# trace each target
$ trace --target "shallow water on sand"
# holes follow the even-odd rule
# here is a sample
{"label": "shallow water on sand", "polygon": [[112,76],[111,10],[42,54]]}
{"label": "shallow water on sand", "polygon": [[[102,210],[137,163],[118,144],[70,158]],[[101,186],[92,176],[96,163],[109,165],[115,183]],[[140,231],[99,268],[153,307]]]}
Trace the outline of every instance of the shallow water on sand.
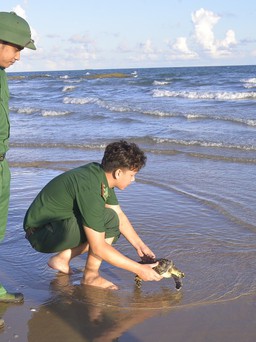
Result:
{"label": "shallow water on sand", "polygon": [[[101,274],[119,286],[119,291],[104,291],[80,285],[81,278],[86,256],[77,257],[72,263],[74,274],[70,276],[58,276],[55,271],[46,266],[49,255],[35,252],[24,237],[22,223],[25,212],[38,191],[51,179],[64,170],[82,163],[76,159],[70,165],[62,161],[50,163],[39,161],[39,167],[24,165],[20,167],[12,167],[12,187],[8,229],[0,250],[1,258],[1,280],[10,289],[23,292],[25,296],[24,307],[15,310],[22,310],[23,319],[27,324],[27,337],[24,341],[36,342],[61,340],[66,341],[111,341],[122,336],[126,341],[132,328],[161,316],[161,323],[177,310],[193,308],[197,310],[203,305],[208,304],[225,303],[246,295],[252,295],[256,292],[255,259],[256,255],[255,244],[255,231],[249,226],[243,224],[206,198],[182,189],[178,181],[175,184],[158,162],[159,169],[151,167],[155,163],[155,159],[149,158],[148,166],[138,174],[137,181],[125,190],[116,192],[121,205],[142,238],[148,244],[158,257],[167,257],[173,260],[176,266],[185,273],[182,290],[176,291],[173,279],[164,279],[160,282],[143,282],[140,291],[134,285],[134,275],[103,262]],[[121,237],[115,247],[133,260],[139,260],[133,248]],[[0,306],[4,316],[8,318],[9,308]],[[24,325],[19,328],[13,323],[21,337],[24,333]],[[10,340],[10,330],[5,330],[6,341]],[[153,341],[150,336],[146,337],[142,334],[142,340]],[[169,342],[168,334],[161,340]],[[224,341],[229,341],[224,334]]]}
{"label": "shallow water on sand", "polygon": [[[143,282],[141,291],[142,299],[144,294],[149,295],[145,309],[151,303],[152,308],[157,308],[190,305],[232,299],[245,295],[254,293],[256,289],[256,276],[254,271],[255,249],[254,232],[247,231],[214,208],[200,200],[163,186],[152,185],[149,181],[138,178],[136,182],[122,192],[118,190],[117,194],[121,205],[142,238],[151,248],[158,257],[166,257],[172,259],[177,267],[185,273],[183,289],[177,294],[173,279],[164,279],[159,283]],[[15,282],[20,287],[37,289],[46,289],[54,277],[54,272],[45,265],[49,255],[35,252],[24,237],[22,222],[25,211],[35,195],[51,178],[57,175],[61,171],[40,169],[27,170],[21,169],[13,169],[12,196],[10,208],[9,228],[1,248],[2,268],[8,275],[10,262],[15,272]],[[135,292],[133,275],[103,262],[103,271],[119,286],[121,295],[118,302],[112,306],[133,307],[143,307],[143,300],[136,302],[139,297],[138,291]],[[69,279],[69,285],[77,286],[80,280],[85,261],[85,256],[75,258],[73,267],[78,271]],[[133,249],[122,236],[116,245],[117,249],[134,260],[140,260]]]}

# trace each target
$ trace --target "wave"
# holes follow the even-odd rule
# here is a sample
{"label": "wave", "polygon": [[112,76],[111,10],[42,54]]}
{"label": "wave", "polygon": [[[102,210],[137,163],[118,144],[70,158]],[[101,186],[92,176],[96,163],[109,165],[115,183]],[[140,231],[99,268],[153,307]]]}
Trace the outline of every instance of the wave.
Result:
{"label": "wave", "polygon": [[212,120],[228,122],[246,125],[249,126],[256,126],[256,119],[248,119],[232,117],[225,117],[217,115],[207,115],[196,113],[173,113],[156,110],[152,111],[142,111],[141,113],[143,114],[160,116],[179,117],[184,118],[188,120]]}
{"label": "wave", "polygon": [[65,92],[72,91],[77,87],[73,86],[66,86],[64,87],[63,87],[62,91]]}
{"label": "wave", "polygon": [[226,144],[222,142],[211,142],[196,140],[180,140],[165,138],[153,138],[154,142],[157,144],[171,144],[187,146],[191,146],[208,147],[212,148],[233,149],[237,149],[245,151],[256,151],[256,146],[250,145],[244,145]]}
{"label": "wave", "polygon": [[167,85],[171,83],[172,82],[162,81],[154,81],[153,84],[155,86]]}
{"label": "wave", "polygon": [[20,114],[26,114],[28,115],[33,114],[39,112],[39,109],[32,107],[26,107],[20,108],[10,107],[10,111],[13,112]]}
{"label": "wave", "polygon": [[[165,146],[167,142],[162,139],[156,139],[148,137],[143,138],[135,138],[129,140],[140,145],[147,154],[172,156],[181,154],[193,158],[200,160],[209,160],[240,164],[256,164],[256,158],[250,157],[248,155],[240,156],[232,155],[232,151],[229,152],[216,149],[214,153],[199,151],[184,150],[183,147],[192,146],[193,143],[177,141],[168,141],[169,145]],[[32,149],[35,151],[39,149],[43,149],[50,150],[54,149],[71,150],[78,150],[96,152],[103,151],[111,140],[102,143],[82,144],[50,143],[11,143],[11,148],[22,149]],[[10,165],[14,167],[36,167],[59,168],[60,166],[67,165],[80,164],[84,163],[84,155],[80,158],[65,160],[50,160],[44,159],[42,160],[24,161],[24,159],[19,160],[19,158],[13,157],[9,161]],[[226,149],[230,148],[234,149],[234,146],[227,146],[223,145]],[[212,147],[211,144],[207,144],[207,147]],[[18,157],[21,154],[17,154]]]}
{"label": "wave", "polygon": [[107,143],[100,143],[84,144],[64,143],[51,143],[47,142],[37,143],[19,143],[13,142],[9,145],[14,148],[49,148],[53,149],[57,148],[72,149],[93,150],[103,149],[106,147]]}
{"label": "wave", "polygon": [[193,114],[183,114],[183,116],[189,120],[195,120],[199,119],[204,120],[212,120],[229,122],[234,123],[241,124],[249,126],[256,126],[256,119],[248,119],[233,117],[224,117],[216,115],[209,115],[197,114],[191,113]]}
{"label": "wave", "polygon": [[15,107],[10,107],[10,111],[19,114],[30,115],[34,114],[39,113],[43,116],[59,116],[68,115],[72,113],[70,111],[66,111],[48,110],[43,110],[38,108],[30,107],[17,108]]}
{"label": "wave", "polygon": [[[223,142],[206,141],[177,139],[143,136],[145,137],[133,138],[132,140],[140,145],[146,146],[147,151],[158,154],[158,153],[165,154],[176,152],[189,153],[196,155],[196,153],[190,150],[187,152],[187,150],[182,150],[183,147],[192,147],[207,148],[209,152],[210,148],[215,153],[223,153],[220,151],[230,152],[238,150],[244,153],[248,152],[250,153],[256,151],[256,146],[252,145],[231,144],[227,144]],[[240,160],[245,160],[245,159],[249,162],[256,163],[256,158],[247,158],[243,158]],[[202,152],[202,155],[207,155]],[[231,159],[235,159],[232,156]],[[200,153],[197,154],[200,155]]]}
{"label": "wave", "polygon": [[107,109],[113,112],[133,112],[136,111],[128,106],[127,106],[115,104],[111,104],[106,101],[101,100],[98,98],[90,97],[80,98],[76,98],[66,97],[63,99],[63,103],[66,104],[73,104],[80,105],[91,104],[95,104],[102,108]]}
{"label": "wave", "polygon": [[[256,151],[256,146],[228,144],[221,142],[211,142],[196,140],[188,140],[164,138],[159,138],[147,136],[136,138],[131,138],[133,142],[143,145],[148,146],[147,149],[155,153],[166,153],[173,152],[171,146],[196,147],[201,147],[221,149],[231,150],[252,151]],[[108,141],[89,143],[84,144],[80,143],[63,143],[65,142],[53,143],[46,142],[38,143],[20,143],[12,142],[11,147],[26,148],[55,148],[74,149],[93,150],[102,149],[106,147],[107,143],[111,142],[112,138]],[[252,158],[247,161],[255,162],[255,158]],[[125,139],[129,141],[129,138]],[[161,151],[161,145],[163,148]]]}
{"label": "wave", "polygon": [[170,112],[160,110],[150,110],[139,108],[133,106],[127,105],[122,104],[122,105],[117,104],[109,103],[98,98],[91,97],[79,98],[66,97],[62,100],[64,104],[74,104],[78,105],[93,104],[97,105],[102,108],[107,109],[113,112],[128,112],[160,117],[171,117],[184,118],[188,120],[212,120],[229,122],[234,123],[241,124],[254,127],[256,124],[256,119],[249,119],[233,117],[227,117],[229,116],[224,117],[219,115],[215,115],[195,113]]}
{"label": "wave", "polygon": [[157,89],[153,90],[153,97],[167,97],[195,99],[222,100],[235,100],[256,99],[256,92],[198,92],[192,91],[194,92],[184,91],[176,91],[162,90]]}
{"label": "wave", "polygon": [[244,87],[247,88],[255,88],[256,86],[256,78],[250,78],[246,79],[243,79],[240,81],[244,83]]}
{"label": "wave", "polygon": [[[227,122],[249,126],[256,127],[256,119],[234,117],[228,116],[222,116],[215,114],[189,113],[176,112],[172,112],[161,110],[149,110],[138,107],[131,106],[130,104],[124,105],[126,104],[113,103],[102,100],[96,97],[83,97],[79,98],[71,97],[63,97],[63,103],[66,104],[84,105],[91,104],[97,105],[98,107],[106,109],[112,112],[122,113],[124,112],[137,113],[142,115],[146,115],[159,117],[182,118],[189,120],[211,120]],[[67,110],[58,111],[54,110],[43,110],[38,108],[32,107],[26,107],[20,108],[14,107],[10,107],[10,111],[14,112],[14,113],[31,115],[32,114],[39,113],[43,116],[59,116],[71,114],[71,111]],[[73,89],[72,87],[69,88]]]}
{"label": "wave", "polygon": [[66,97],[63,99],[63,103],[66,104],[74,104],[81,105],[85,104],[96,103],[98,101],[100,101],[96,98],[91,97],[79,98],[74,98]]}
{"label": "wave", "polygon": [[42,116],[62,116],[70,114],[70,112],[68,111],[54,111],[48,110],[44,110],[40,113],[42,113]]}

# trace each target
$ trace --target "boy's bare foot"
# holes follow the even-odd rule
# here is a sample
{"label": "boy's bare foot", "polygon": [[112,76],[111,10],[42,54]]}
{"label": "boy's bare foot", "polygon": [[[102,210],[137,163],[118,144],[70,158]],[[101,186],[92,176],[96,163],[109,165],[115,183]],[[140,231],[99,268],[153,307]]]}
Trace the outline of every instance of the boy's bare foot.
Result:
{"label": "boy's bare foot", "polygon": [[94,286],[106,289],[114,290],[118,290],[118,288],[115,284],[100,276],[95,276],[97,277],[87,277],[82,279],[81,284]]}
{"label": "boy's bare foot", "polygon": [[73,272],[66,260],[62,258],[57,255],[52,257],[51,257],[48,262],[48,266],[53,269],[65,274],[72,274]]}

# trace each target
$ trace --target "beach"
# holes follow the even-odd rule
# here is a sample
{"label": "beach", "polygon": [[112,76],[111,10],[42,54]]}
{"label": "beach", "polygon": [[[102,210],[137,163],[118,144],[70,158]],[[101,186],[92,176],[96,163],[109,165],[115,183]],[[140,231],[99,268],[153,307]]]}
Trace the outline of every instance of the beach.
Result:
{"label": "beach", "polygon": [[[172,68],[128,70],[74,71],[39,73],[9,74],[11,132],[10,149],[7,156],[12,172],[11,197],[7,232],[0,249],[1,261],[1,281],[9,291],[24,292],[25,302],[19,305],[0,305],[0,312],[7,325],[0,332],[0,341],[143,341],[191,341],[250,342],[255,340],[256,292],[255,260],[256,254],[256,194],[256,172],[255,105],[256,93],[255,66],[238,67]],[[147,165],[138,174],[135,182],[123,191],[116,191],[121,206],[142,238],[158,256],[172,259],[177,267],[185,273],[182,290],[176,291],[173,279],[164,279],[160,282],[143,282],[141,290],[135,288],[134,275],[103,262],[101,271],[104,276],[118,285],[119,291],[106,291],[79,284],[87,256],[78,257],[72,261],[73,274],[69,276],[58,274],[47,266],[49,255],[35,252],[25,238],[22,224],[25,213],[32,200],[44,185],[61,172],[94,161],[100,162],[107,143],[120,139],[136,142],[147,153]],[[121,236],[115,247],[130,258],[139,261],[135,251]]]}

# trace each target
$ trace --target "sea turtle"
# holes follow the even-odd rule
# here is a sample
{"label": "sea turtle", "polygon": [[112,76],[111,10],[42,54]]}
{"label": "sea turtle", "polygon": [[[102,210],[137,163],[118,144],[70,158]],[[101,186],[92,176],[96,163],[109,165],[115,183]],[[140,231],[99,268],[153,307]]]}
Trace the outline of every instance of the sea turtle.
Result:
{"label": "sea turtle", "polygon": [[[165,278],[173,278],[175,282],[176,288],[178,290],[180,290],[182,286],[182,282],[181,279],[186,275],[178,269],[177,268],[174,264],[172,260],[169,260],[164,258],[160,258],[160,259],[153,260],[153,261],[149,263],[153,263],[158,262],[158,265],[152,268],[157,272],[157,273],[161,275]],[[137,274],[135,277],[135,282],[137,287],[140,288],[142,284],[142,280]],[[140,263],[144,263],[146,262],[142,262]]]}

